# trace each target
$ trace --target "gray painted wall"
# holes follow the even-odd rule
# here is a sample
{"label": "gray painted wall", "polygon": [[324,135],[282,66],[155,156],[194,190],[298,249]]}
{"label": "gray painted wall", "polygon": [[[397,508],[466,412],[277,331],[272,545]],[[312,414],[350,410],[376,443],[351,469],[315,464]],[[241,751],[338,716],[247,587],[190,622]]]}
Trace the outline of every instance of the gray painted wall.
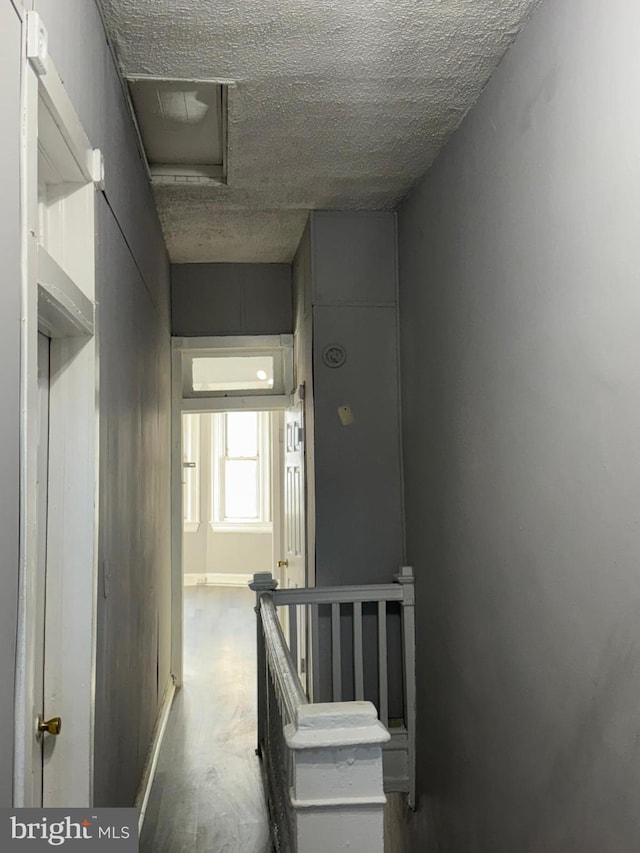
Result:
{"label": "gray painted wall", "polygon": [[289,334],[293,333],[293,302],[290,264],[203,263],[199,264],[176,264],[171,267],[172,334],[179,336]]}
{"label": "gray painted wall", "polygon": [[[296,316],[296,352],[298,379],[313,387],[307,397],[307,448],[313,448],[307,459],[307,495],[310,519],[308,535],[310,573],[318,586],[390,582],[403,560],[403,549],[398,370],[396,244],[395,215],[390,213],[313,212],[293,263]],[[331,646],[329,613],[321,608],[319,624],[321,657],[318,700],[331,700],[330,650]],[[364,614],[365,647],[373,651],[365,662],[365,695],[377,703],[376,614]],[[343,690],[345,700],[353,695],[353,678],[349,660],[353,631],[351,615],[345,611],[342,622]],[[338,344],[346,348],[347,360],[341,368],[328,368],[321,357],[328,344]],[[390,675],[390,715],[402,715],[399,668],[392,668]],[[399,659],[398,614],[389,618],[390,660]],[[348,404],[355,420],[351,426],[343,426],[337,410]]]}
{"label": "gray painted wall", "polygon": [[0,316],[2,320],[2,333],[0,337],[0,432],[0,619],[0,717],[5,723],[3,735],[0,739],[0,807],[12,806],[13,740],[9,733],[13,731],[14,707],[14,678],[17,610],[19,506],[20,316],[21,265],[20,258],[20,223],[18,213],[20,206],[19,168],[20,160],[20,83],[21,23],[13,7],[5,2],[0,7],[0,115],[2,119],[2,132],[0,136],[0,251],[3,273],[0,289]]}
{"label": "gray painted wall", "polygon": [[640,8],[634,0],[544,2],[505,59],[477,105],[400,212],[400,277],[408,554],[417,571],[419,797],[414,849],[477,853],[635,853],[640,847],[640,782],[638,697],[640,693],[640,204],[640,114],[636,108],[640,75]]}
{"label": "gray painted wall", "polygon": [[48,30],[50,52],[92,143],[103,151],[106,163],[106,193],[98,197],[97,223],[98,233],[97,286],[100,377],[100,567],[96,688],[95,804],[108,806],[132,805],[162,694],[169,676],[170,628],[170,393],[169,266],[151,194],[142,168],[116,69],[107,45],[95,3],[84,0],[38,0],[35,4]]}
{"label": "gray painted wall", "polygon": [[[389,582],[403,560],[403,533],[401,490],[396,287],[395,215],[390,213],[338,213],[320,212],[311,214],[314,408],[315,425],[316,581],[318,585]],[[321,355],[329,344],[343,345],[348,356],[344,365],[337,369],[325,366]],[[354,424],[343,426],[338,413],[339,406],[350,406]]]}

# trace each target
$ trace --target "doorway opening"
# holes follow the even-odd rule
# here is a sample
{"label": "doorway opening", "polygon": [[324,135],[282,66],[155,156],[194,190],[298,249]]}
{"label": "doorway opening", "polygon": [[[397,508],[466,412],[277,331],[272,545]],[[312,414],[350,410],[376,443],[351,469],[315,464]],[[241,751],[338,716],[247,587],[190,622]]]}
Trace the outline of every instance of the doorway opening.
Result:
{"label": "doorway opening", "polygon": [[[161,762],[180,744],[181,765],[166,768],[172,775],[172,790],[186,793],[197,777],[201,796],[211,805],[197,816],[199,837],[216,838],[212,849],[243,849],[257,853],[270,849],[270,837],[259,762],[255,754],[257,683],[254,596],[247,586],[254,573],[271,571],[281,547],[282,439],[282,411],[228,411],[182,412],[182,443],[183,682],[173,706]],[[154,816],[155,790],[148,807],[141,849],[154,851],[163,834],[163,816]],[[177,810],[173,822],[186,824],[192,816]],[[176,796],[175,803],[185,802],[185,796]]]}
{"label": "doorway opening", "polygon": [[257,684],[255,598],[247,585],[256,571],[270,572],[282,546],[282,488],[285,475],[282,452],[284,411],[221,410],[180,413],[180,428],[183,652],[182,683],[171,709],[141,834],[140,853],[171,850],[172,839],[191,840],[194,847],[245,850],[249,853],[268,853],[272,848],[259,759],[255,753],[257,738]]}
{"label": "doorway opening", "polygon": [[247,587],[255,572],[268,572],[280,559],[280,504],[282,471],[281,458],[282,413],[265,411],[225,411],[216,412],[182,413],[183,492],[183,574],[185,587],[201,585]]}
{"label": "doorway opening", "polygon": [[[271,849],[257,745],[257,666],[255,598],[248,585],[255,573],[271,572],[282,586],[304,585],[304,547],[305,539],[303,389],[293,392],[293,339],[288,335],[244,338],[174,338],[173,343],[173,508],[172,512],[173,618],[172,668],[178,690],[172,704],[141,834],[141,852],[162,850],[167,831],[180,833],[181,843],[195,831],[198,845],[206,838],[212,849],[244,849],[251,853]],[[194,783],[205,807],[193,812]],[[302,574],[294,584],[289,575],[302,567]],[[299,461],[296,471],[290,471],[294,451]]]}

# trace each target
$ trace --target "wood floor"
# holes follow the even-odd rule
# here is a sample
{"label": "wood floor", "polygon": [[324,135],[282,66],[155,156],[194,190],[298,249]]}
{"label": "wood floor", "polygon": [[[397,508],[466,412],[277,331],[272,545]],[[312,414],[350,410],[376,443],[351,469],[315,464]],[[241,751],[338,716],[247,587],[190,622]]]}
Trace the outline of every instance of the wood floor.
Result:
{"label": "wood floor", "polygon": [[271,846],[259,764],[254,752],[256,744],[255,694],[255,630],[254,595],[247,589],[207,586],[185,587],[185,654],[184,685],[174,700],[147,809],[140,845],[142,853],[269,853]]}

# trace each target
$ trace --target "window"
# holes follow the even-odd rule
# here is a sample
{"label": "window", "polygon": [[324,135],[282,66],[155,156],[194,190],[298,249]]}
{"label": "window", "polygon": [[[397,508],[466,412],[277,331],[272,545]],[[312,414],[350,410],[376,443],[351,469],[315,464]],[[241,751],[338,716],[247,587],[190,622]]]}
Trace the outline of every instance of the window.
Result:
{"label": "window", "polygon": [[262,531],[271,530],[269,466],[270,462],[269,443],[270,413],[241,411],[213,415],[213,450],[212,483],[213,529],[221,531]]}
{"label": "window", "polygon": [[262,356],[256,357],[238,356],[234,357],[206,356],[192,358],[192,387],[195,392],[213,392],[263,389],[268,390],[272,389],[274,385],[274,356]]}
{"label": "window", "polygon": [[[222,412],[233,408],[243,410],[271,410],[288,406],[288,395],[293,391],[293,335],[276,336],[246,336],[219,338],[199,338],[185,339],[180,343],[183,405],[183,411],[211,411]],[[229,405],[228,398],[247,398],[246,405]],[[255,402],[249,402],[249,398],[255,398]],[[206,404],[199,402],[206,399]]]}

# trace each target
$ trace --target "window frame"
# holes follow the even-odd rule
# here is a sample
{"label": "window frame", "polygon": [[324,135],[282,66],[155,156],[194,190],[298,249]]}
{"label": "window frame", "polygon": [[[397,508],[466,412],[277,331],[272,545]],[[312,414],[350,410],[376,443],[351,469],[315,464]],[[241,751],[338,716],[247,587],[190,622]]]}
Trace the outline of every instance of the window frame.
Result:
{"label": "window frame", "polygon": [[[287,408],[290,404],[290,396],[294,387],[293,350],[293,336],[284,334],[268,336],[239,336],[192,338],[174,338],[173,346],[181,352],[179,373],[182,391],[182,411],[221,412],[232,410],[262,411]],[[243,389],[219,391],[194,391],[192,385],[192,362],[194,358],[226,356],[241,357],[268,356],[273,358],[273,387],[260,389]]]}
{"label": "window frame", "polygon": [[[258,457],[229,457],[226,452],[227,417],[234,412],[217,412],[212,414],[211,467],[211,511],[210,526],[212,531],[220,533],[271,533],[273,529],[271,506],[271,413],[267,411],[255,411],[258,421]],[[255,520],[225,518],[225,473],[226,461],[236,459],[255,459],[257,463],[257,498],[259,517]]]}

